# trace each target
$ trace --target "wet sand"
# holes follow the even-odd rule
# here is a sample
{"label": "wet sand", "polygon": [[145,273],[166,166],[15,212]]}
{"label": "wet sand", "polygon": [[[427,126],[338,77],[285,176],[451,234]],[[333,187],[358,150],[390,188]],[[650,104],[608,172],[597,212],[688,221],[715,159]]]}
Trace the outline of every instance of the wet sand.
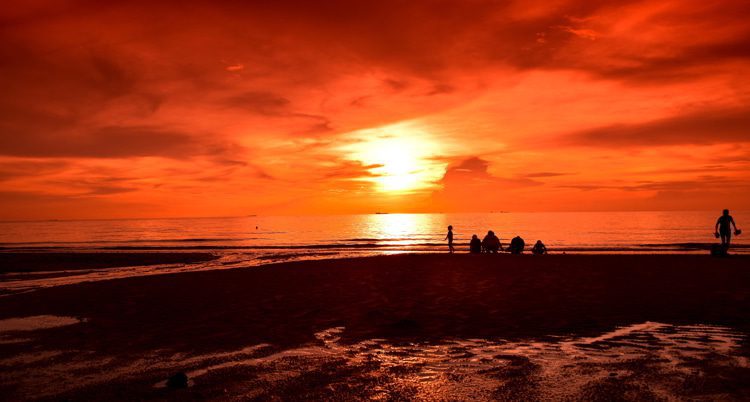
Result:
{"label": "wet sand", "polygon": [[16,273],[29,272],[71,270],[82,270],[134,266],[139,266],[182,263],[191,263],[209,261],[218,257],[208,252],[186,252],[180,253],[170,252],[41,252],[0,252],[0,274],[12,272]]}
{"label": "wet sand", "polygon": [[[723,259],[692,255],[563,255],[537,256],[428,254],[295,262],[243,269],[148,276],[48,288],[0,298],[0,320],[23,317],[44,317],[46,326],[14,320],[14,331],[4,331],[0,321],[0,395],[8,399],[41,398],[104,399],[246,399],[319,400],[394,399],[451,400],[644,399],[672,398],[750,399],[747,335],[750,329],[750,258],[741,255]],[[181,390],[165,389],[161,381],[179,370],[188,373],[192,386]]]}

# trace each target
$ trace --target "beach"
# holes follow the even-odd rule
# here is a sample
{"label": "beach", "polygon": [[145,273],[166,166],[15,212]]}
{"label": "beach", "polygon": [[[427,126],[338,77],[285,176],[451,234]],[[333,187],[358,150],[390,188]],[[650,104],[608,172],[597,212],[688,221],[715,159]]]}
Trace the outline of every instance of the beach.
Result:
{"label": "beach", "polygon": [[[717,398],[740,399],[750,397],[747,336],[750,330],[750,257],[713,258],[701,255],[528,255],[406,254],[400,255],[281,263],[249,268],[144,276],[52,287],[0,297],[0,394],[9,399],[254,399],[305,400],[334,399],[431,399],[430,395],[461,400],[523,399],[621,397]],[[176,372],[187,372],[191,385],[185,389],[167,389],[162,382]]]}

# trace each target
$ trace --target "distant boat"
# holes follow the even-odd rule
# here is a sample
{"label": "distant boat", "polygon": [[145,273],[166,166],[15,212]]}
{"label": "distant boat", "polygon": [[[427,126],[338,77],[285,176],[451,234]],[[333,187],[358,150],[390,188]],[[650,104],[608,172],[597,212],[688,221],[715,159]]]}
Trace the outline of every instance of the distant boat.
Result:
{"label": "distant boat", "polygon": [[375,212],[375,214],[382,215],[388,214],[390,213],[384,212]]}

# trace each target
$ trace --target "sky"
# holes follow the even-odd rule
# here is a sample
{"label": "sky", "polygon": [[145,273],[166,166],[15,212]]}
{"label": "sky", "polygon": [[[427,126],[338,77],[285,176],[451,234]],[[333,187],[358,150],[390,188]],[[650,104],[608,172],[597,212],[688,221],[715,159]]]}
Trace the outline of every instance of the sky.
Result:
{"label": "sky", "polygon": [[468,1],[133,1],[123,2],[32,0],[3,5],[0,18],[0,219],[48,219],[419,212],[560,211],[750,209],[750,4],[746,1],[592,1],[576,0]]}

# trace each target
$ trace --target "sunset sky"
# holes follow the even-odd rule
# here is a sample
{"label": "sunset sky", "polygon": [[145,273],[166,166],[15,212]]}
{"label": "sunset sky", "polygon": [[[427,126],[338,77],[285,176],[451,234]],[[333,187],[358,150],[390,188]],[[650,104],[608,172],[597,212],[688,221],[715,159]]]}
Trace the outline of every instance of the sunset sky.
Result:
{"label": "sunset sky", "polygon": [[554,0],[490,1],[129,1],[125,2],[33,0],[4,4],[0,12],[0,219],[99,218],[403,212],[750,209],[750,1],[576,1]]}

